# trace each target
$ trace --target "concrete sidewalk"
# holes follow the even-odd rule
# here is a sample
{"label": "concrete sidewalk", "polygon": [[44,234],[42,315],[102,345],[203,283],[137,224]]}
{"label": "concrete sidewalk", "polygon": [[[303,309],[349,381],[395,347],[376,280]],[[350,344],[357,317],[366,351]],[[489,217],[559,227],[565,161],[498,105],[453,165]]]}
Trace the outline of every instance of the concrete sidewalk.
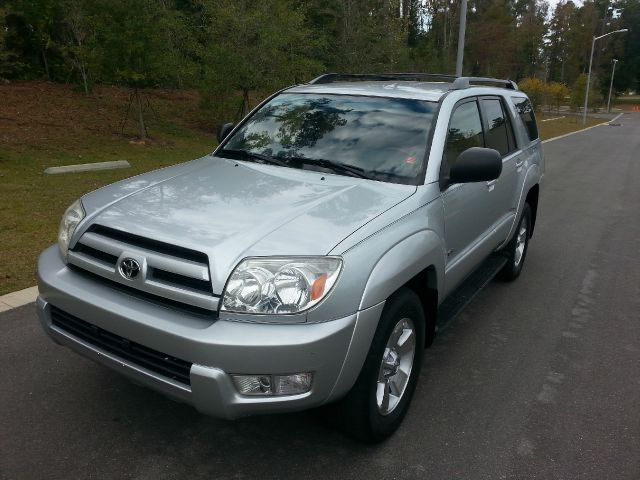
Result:
{"label": "concrete sidewalk", "polygon": [[35,301],[38,295],[38,289],[36,285],[25,289],[0,296],[0,313]]}

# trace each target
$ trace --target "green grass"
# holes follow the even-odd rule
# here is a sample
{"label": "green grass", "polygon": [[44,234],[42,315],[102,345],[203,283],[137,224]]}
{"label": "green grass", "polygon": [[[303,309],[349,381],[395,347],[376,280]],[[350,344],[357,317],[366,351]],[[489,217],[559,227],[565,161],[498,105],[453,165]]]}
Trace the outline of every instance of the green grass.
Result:
{"label": "green grass", "polygon": [[[105,142],[101,144],[76,145],[77,153],[43,153],[35,151],[8,154],[4,157],[0,170],[0,246],[0,295],[12,291],[30,286],[35,283],[34,273],[36,258],[39,252],[56,241],[58,223],[62,214],[68,205],[83,194],[105,185],[137,174],[199,157],[211,151],[213,143],[210,138],[182,137],[176,138],[173,146],[143,146]],[[50,166],[105,161],[116,159],[127,159],[133,168],[107,171],[54,175],[43,175],[44,169]]]}
{"label": "green grass", "polygon": [[640,96],[634,96],[632,97],[619,97],[612,101],[617,105],[640,105]]}

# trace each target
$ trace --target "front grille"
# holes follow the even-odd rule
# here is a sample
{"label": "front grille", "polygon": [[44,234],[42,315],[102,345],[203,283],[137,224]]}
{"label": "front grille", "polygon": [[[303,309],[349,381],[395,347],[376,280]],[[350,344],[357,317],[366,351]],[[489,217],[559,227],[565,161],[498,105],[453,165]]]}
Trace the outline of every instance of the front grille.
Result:
{"label": "front grille", "polygon": [[89,271],[80,268],[73,265],[69,265],[70,269],[87,280],[99,282],[107,285],[112,288],[137,299],[149,302],[158,306],[185,313],[194,316],[200,317],[205,321],[213,322],[218,319],[218,312],[176,301],[160,296],[149,293],[139,289],[104,278]]}
{"label": "front grille", "polygon": [[180,285],[184,288],[192,289],[202,293],[211,295],[212,291],[211,281],[201,280],[179,274],[156,268],[150,268],[148,274],[149,278],[173,285]]}
{"label": "front grille", "polygon": [[[212,313],[217,311],[219,298],[213,294],[207,254],[117,230],[100,225],[92,225],[78,240],[67,256],[69,265],[103,278],[112,287],[114,283],[123,285],[129,290],[137,290],[151,299],[167,299],[157,303],[170,304],[204,310]],[[131,258],[140,264],[139,272],[135,278],[124,278],[119,269],[118,262],[125,258]]]}
{"label": "front grille", "polygon": [[181,359],[165,354],[126,339],[82,320],[51,305],[51,311],[52,325],[104,351],[114,355],[121,359],[183,384],[190,386],[190,373],[191,363]]}
{"label": "front grille", "polygon": [[92,232],[139,248],[156,252],[201,263],[207,263],[208,259],[207,255],[201,252],[177,246],[135,235],[128,232],[118,230],[100,225],[94,224],[87,231]]}
{"label": "front grille", "polygon": [[74,249],[74,251],[85,255],[91,257],[108,265],[115,269],[118,257],[85,245],[78,243]]}

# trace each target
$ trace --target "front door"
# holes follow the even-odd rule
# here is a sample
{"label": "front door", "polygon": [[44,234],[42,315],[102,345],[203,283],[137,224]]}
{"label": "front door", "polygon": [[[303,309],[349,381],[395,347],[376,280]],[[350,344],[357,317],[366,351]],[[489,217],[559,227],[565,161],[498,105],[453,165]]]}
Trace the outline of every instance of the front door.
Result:
{"label": "front door", "polygon": [[[450,184],[442,194],[442,198],[444,209],[445,239],[447,254],[445,291],[447,295],[496,247],[489,238],[496,218],[492,197],[495,189],[485,182]],[[463,100],[455,106],[449,125],[447,142],[443,154],[441,169],[449,170],[461,152],[471,147],[485,147],[485,141],[478,101],[475,97]]]}

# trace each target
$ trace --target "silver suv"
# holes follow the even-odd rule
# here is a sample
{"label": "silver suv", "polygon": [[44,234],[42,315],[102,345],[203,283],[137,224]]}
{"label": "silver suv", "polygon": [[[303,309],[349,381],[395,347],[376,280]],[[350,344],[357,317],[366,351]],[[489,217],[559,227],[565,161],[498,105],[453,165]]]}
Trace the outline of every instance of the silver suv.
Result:
{"label": "silver suv", "polygon": [[535,222],[544,161],[531,103],[512,81],[423,74],[356,75],[326,74],[306,84],[289,87],[269,97],[237,125],[225,124],[219,133],[220,147],[204,158],[134,177],[89,193],[71,205],[62,218],[58,244],[42,252],[38,264],[38,313],[45,331],[56,341],[133,379],[211,415],[231,419],[252,414],[281,412],[327,406],[347,432],[366,441],[378,441],[393,433],[406,413],[419,376],[423,349],[433,341],[443,301],[487,258],[501,258],[499,275],[509,281],[520,275]]}

